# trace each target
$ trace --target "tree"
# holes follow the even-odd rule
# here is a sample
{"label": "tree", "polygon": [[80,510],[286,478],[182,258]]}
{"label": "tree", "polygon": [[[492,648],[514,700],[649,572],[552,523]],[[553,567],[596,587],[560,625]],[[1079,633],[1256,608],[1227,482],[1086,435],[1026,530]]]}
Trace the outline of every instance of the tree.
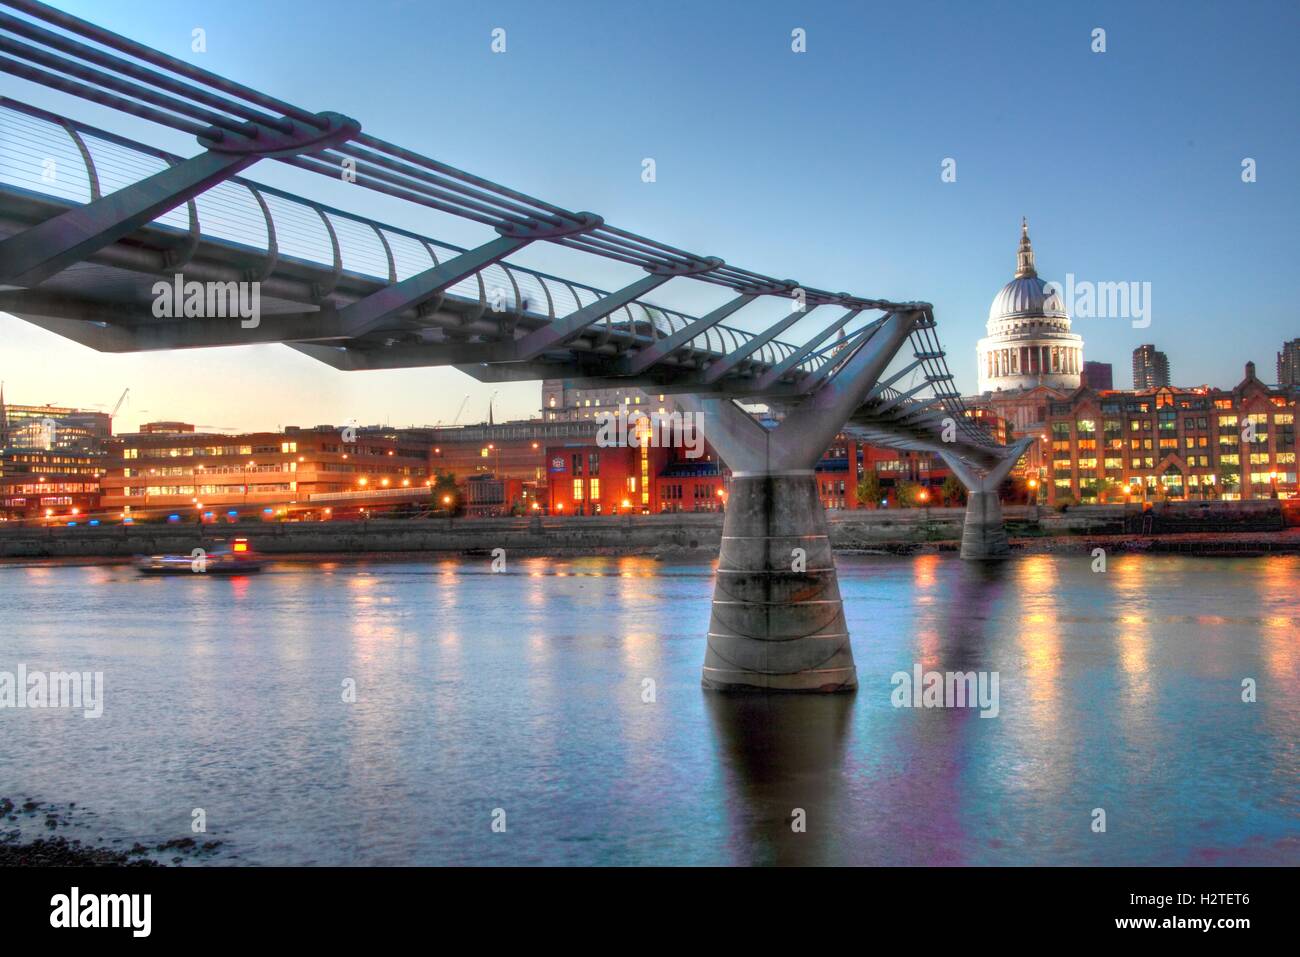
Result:
{"label": "tree", "polygon": [[859,482],[856,488],[858,503],[870,508],[877,508],[883,496],[883,487],[877,472],[873,470],[867,472]]}
{"label": "tree", "polygon": [[461,500],[460,492],[457,486],[454,473],[447,473],[437,472],[434,478],[432,488],[432,500],[435,508],[446,510],[454,514],[459,511]]}
{"label": "tree", "polygon": [[965,487],[955,475],[949,475],[944,480],[941,487],[942,498],[945,505],[961,505],[965,503],[967,494]]}
{"label": "tree", "polygon": [[1108,501],[1124,501],[1124,486],[1119,482],[1112,479],[1103,479],[1096,488],[1098,503],[1105,503]]}
{"label": "tree", "polygon": [[895,499],[899,507],[906,508],[914,507],[918,504],[921,486],[915,482],[902,481],[895,486]]}

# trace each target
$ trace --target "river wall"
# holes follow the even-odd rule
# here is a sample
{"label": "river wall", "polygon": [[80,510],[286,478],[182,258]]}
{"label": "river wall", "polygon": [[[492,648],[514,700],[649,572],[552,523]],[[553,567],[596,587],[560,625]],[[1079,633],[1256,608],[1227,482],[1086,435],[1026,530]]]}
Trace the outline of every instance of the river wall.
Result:
{"label": "river wall", "polygon": [[[513,554],[559,555],[696,553],[712,558],[720,545],[723,515],[716,513],[483,519],[383,519],[297,523],[245,522],[234,524],[158,524],[52,527],[0,526],[0,559],[83,558],[123,558],[138,554],[185,553],[236,536],[247,536],[257,552],[270,555],[429,552],[487,554],[499,547]],[[1004,506],[1004,516],[1012,538],[1119,535],[1148,536],[1182,532],[1269,532],[1283,529],[1283,512],[1276,501],[1180,503],[1145,511],[1137,505],[1083,506],[1060,512],[1042,507]],[[831,545],[838,550],[878,549],[929,543],[953,543],[960,540],[963,508],[922,508],[828,512]]]}

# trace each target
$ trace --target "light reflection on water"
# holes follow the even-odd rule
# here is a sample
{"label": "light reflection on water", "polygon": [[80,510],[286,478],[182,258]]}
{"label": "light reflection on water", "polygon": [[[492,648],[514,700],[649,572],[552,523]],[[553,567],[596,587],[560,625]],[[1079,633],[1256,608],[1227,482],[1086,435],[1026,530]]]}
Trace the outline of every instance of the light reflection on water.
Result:
{"label": "light reflection on water", "polygon": [[[124,567],[1,568],[0,669],[103,670],[108,693],[103,719],[59,711],[0,710],[0,795],[79,803],[98,815],[84,837],[156,842],[187,834],[192,808],[205,808],[210,832],[244,863],[676,863],[1069,864],[1300,863],[1300,685],[1298,557],[1234,560],[1122,555],[1094,575],[1089,556],[1035,555],[987,567],[929,554],[912,559],[839,557],[838,566],[861,684],[857,695],[764,697],[707,695],[698,687],[713,568],[636,559],[512,560],[506,574],[491,574],[487,560],[277,566],[250,578],[139,579]],[[926,671],[998,671],[1000,717],[984,720],[974,709],[894,709],[890,676],[920,663]],[[1259,702],[1241,703],[1241,680],[1257,679]],[[1106,808],[1108,833],[1092,834],[1090,811]],[[506,811],[507,833],[491,833],[492,810]],[[356,703],[343,701],[344,680],[356,681]],[[790,827],[797,808],[807,817],[805,834]]]}

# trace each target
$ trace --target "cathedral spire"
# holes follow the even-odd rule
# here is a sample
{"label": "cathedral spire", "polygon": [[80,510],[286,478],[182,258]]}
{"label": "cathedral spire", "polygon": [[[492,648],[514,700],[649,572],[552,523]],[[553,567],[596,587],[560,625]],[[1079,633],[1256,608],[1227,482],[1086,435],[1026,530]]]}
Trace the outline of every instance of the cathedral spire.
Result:
{"label": "cathedral spire", "polygon": [[1027,229],[1027,218],[1022,218],[1022,232],[1017,255],[1017,270],[1015,274],[1015,278],[1037,277],[1034,256]]}

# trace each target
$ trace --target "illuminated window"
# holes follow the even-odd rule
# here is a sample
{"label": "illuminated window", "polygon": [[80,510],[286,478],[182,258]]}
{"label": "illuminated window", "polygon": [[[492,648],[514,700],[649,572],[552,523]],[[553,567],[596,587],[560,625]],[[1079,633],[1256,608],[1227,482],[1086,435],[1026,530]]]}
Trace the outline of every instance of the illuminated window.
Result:
{"label": "illuminated window", "polygon": [[572,496],[575,501],[583,501],[583,480],[579,478],[575,478],[573,481],[573,489]]}
{"label": "illuminated window", "polygon": [[593,500],[599,499],[600,495],[600,480],[597,478],[592,478],[589,480],[590,488],[590,498]]}
{"label": "illuminated window", "polygon": [[641,500],[643,505],[648,504],[650,499],[649,463],[648,456],[648,447],[643,443],[640,450],[641,456]]}

